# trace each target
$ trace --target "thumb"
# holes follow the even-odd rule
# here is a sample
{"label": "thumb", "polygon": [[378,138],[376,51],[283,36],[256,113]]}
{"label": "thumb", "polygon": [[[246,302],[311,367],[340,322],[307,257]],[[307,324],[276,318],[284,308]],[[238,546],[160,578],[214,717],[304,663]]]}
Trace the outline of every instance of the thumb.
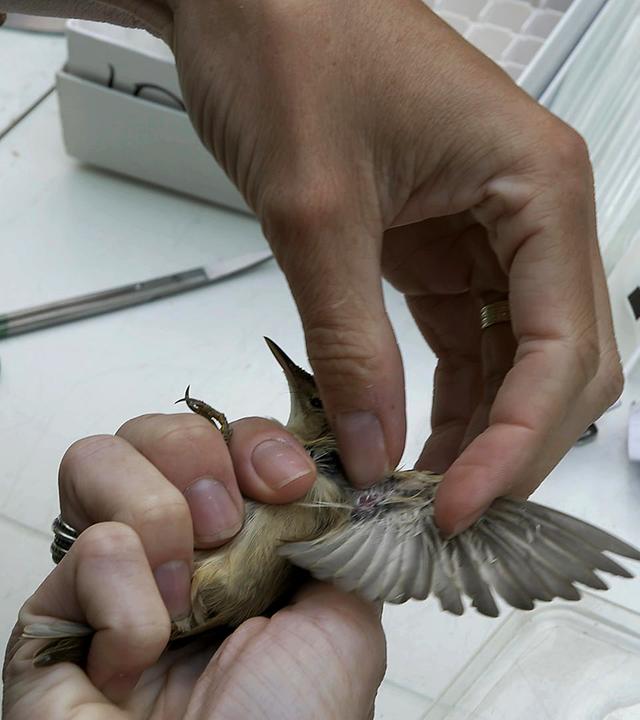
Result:
{"label": "thumb", "polygon": [[287,278],[300,314],[305,334],[307,350],[326,413],[335,434],[348,478],[357,486],[368,486],[380,480],[386,471],[397,464],[403,451],[406,427],[403,369],[398,346],[384,305],[380,264],[382,230],[367,232],[361,223],[340,222],[333,219],[324,223],[307,223],[307,233],[267,233],[277,258]]}

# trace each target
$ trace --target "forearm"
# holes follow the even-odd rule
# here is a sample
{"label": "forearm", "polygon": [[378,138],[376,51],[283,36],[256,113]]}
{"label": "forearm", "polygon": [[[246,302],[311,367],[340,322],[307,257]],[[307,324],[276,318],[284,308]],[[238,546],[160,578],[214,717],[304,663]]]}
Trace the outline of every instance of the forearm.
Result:
{"label": "forearm", "polygon": [[35,15],[84,19],[115,24],[130,27],[142,27],[168,41],[171,36],[173,16],[168,2],[160,0],[0,0],[0,12],[11,12]]}

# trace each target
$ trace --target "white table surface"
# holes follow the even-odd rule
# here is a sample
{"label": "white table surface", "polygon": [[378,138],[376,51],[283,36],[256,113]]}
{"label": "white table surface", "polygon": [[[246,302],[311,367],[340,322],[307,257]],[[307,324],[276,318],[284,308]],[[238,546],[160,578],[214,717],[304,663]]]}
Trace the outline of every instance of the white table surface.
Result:
{"label": "white table surface", "polygon": [[64,37],[60,35],[36,34],[0,27],[0,135],[39,99],[55,85],[55,72],[63,66],[66,58],[66,50]]}
{"label": "white table surface", "polygon": [[[254,414],[286,418],[289,397],[284,380],[261,339],[268,334],[304,365],[303,339],[300,324],[284,278],[273,262],[245,275],[202,290],[122,312],[0,341],[0,562],[6,581],[0,587],[0,644],[4,644],[21,603],[51,568],[48,551],[50,522],[58,511],[56,477],[59,459],[72,441],[92,433],[113,432],[127,418],[147,412],[172,412],[186,385],[233,417]],[[0,141],[0,195],[3,207],[0,312],[183,269],[265,246],[257,224],[252,219],[77,164],[64,154],[55,98],[52,94]],[[469,612],[460,619],[440,612],[434,601],[387,607],[384,618],[389,644],[389,667],[377,708],[377,720],[418,720],[500,623]],[[640,470],[626,461],[625,438],[629,402],[640,394],[640,379],[633,379],[625,393],[623,405],[603,417],[596,442],[571,452],[537,493],[538,500],[575,514],[640,545]],[[387,302],[404,356],[407,380],[409,432],[405,463],[416,457],[428,425],[434,359],[416,331],[400,296],[387,288]],[[640,581],[615,580],[606,598],[640,612]],[[43,57],[39,73],[44,78],[60,65],[58,56]]]}

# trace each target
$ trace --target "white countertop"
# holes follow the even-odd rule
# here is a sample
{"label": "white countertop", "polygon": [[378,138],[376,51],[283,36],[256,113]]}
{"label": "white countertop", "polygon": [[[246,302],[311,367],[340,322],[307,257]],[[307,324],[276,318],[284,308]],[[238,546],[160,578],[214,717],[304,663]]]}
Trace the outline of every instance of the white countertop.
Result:
{"label": "white countertop", "polygon": [[35,34],[3,28],[0,33],[0,135],[15,122],[35,103],[54,87],[54,72],[62,67],[66,58],[65,39],[59,35]]}
{"label": "white countertop", "polygon": [[[268,334],[304,365],[303,335],[285,280],[273,261],[253,271],[202,290],[117,313],[0,341],[0,558],[3,571],[12,580],[0,589],[0,643],[4,644],[21,603],[51,567],[48,551],[50,522],[58,511],[56,475],[61,456],[72,441],[89,434],[115,431],[126,418],[147,412],[170,412],[187,384],[233,418],[253,414],[286,418],[288,403],[286,385],[261,338]],[[0,265],[0,312],[185,269],[264,246],[258,224],[250,218],[80,165],[63,152],[55,93],[42,102],[0,141],[0,185],[3,259]],[[387,607],[384,618],[389,640],[389,668],[378,707],[377,719],[418,720],[500,622],[469,613],[459,619],[440,612],[434,601]],[[626,461],[626,424],[629,402],[640,395],[640,379],[633,379],[625,393],[622,406],[603,417],[596,442],[573,450],[540,489],[535,498],[593,522],[640,546],[640,469]],[[409,432],[405,463],[417,456],[427,428],[435,360],[415,329],[401,297],[387,287],[386,298],[403,353],[407,378]],[[46,48],[26,75],[51,80],[63,56],[56,38],[25,36],[25,45]],[[0,116],[0,129],[30,106],[34,94],[23,92],[17,78],[8,93],[0,83],[0,106],[14,108]],[[640,613],[640,581],[615,581],[606,597]],[[24,48],[9,31],[0,31],[0,61],[23,56]]]}

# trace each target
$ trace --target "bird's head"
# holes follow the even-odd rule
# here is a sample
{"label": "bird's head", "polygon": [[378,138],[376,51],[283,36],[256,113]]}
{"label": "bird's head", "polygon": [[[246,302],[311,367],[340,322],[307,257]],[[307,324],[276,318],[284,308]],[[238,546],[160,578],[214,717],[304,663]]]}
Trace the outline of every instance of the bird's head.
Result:
{"label": "bird's head", "polygon": [[314,442],[322,438],[330,436],[330,429],[313,375],[307,372],[295,364],[277,344],[270,339],[265,337],[266,343],[284,372],[290,390],[290,413],[286,428],[304,443]]}

